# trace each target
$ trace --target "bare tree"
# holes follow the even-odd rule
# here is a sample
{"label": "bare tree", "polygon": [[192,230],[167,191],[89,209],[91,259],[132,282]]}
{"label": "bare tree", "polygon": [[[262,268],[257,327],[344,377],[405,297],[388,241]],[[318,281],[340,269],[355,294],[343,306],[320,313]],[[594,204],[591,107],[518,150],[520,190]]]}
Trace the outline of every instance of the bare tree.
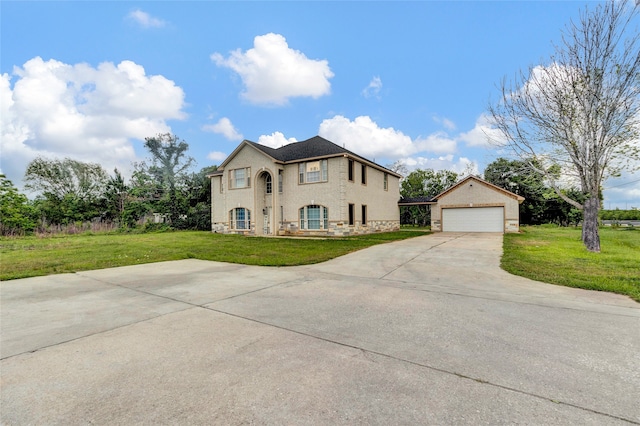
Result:
{"label": "bare tree", "polygon": [[[488,106],[499,136],[492,136],[493,141],[509,148],[535,172],[543,175],[560,197],[583,212],[582,240],[588,250],[599,253],[598,213],[600,209],[600,193],[603,182],[609,177],[617,175],[623,170],[633,170],[640,157],[640,99],[640,33],[637,28],[638,6],[624,0],[609,0],[592,8],[582,11],[577,22],[570,22],[563,33],[562,42],[555,46],[555,53],[546,65],[529,67],[526,72],[520,72],[512,81],[502,80],[500,102]],[[559,178],[573,178],[587,198],[583,203],[569,197],[560,188]]]}
{"label": "bare tree", "polygon": [[406,177],[409,173],[407,166],[404,164],[402,160],[397,160],[397,161],[391,164],[387,164],[385,167],[390,170],[403,176],[404,177]]}

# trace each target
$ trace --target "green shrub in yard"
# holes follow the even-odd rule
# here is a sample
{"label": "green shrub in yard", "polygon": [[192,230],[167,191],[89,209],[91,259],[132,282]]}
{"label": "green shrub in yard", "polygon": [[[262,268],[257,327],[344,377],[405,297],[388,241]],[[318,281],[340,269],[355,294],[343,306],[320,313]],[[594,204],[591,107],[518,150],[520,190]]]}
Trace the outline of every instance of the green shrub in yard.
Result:
{"label": "green shrub in yard", "polygon": [[19,193],[17,189],[13,184],[4,174],[0,174],[0,235],[23,235],[27,233],[31,233],[35,228],[37,224],[37,213],[24,194]]}
{"label": "green shrub in yard", "polygon": [[593,290],[605,291],[627,295],[640,303],[640,230],[632,228],[617,228],[600,227],[601,253],[593,253],[586,250],[581,243],[581,228],[563,228],[555,226],[522,226],[520,234],[506,234],[504,238],[504,254],[501,262],[503,269],[513,274],[548,283]]}

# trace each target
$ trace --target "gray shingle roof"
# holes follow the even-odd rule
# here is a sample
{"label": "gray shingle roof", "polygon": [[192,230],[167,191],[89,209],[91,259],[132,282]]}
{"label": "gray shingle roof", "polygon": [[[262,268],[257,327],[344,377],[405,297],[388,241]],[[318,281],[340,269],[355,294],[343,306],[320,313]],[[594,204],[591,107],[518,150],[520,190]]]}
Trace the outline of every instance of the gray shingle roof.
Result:
{"label": "gray shingle roof", "polygon": [[276,149],[265,146],[254,142],[248,141],[251,145],[278,161],[289,162],[311,158],[326,157],[344,154],[375,164],[381,168],[387,170],[383,167],[330,141],[319,136],[315,136],[311,138],[303,141],[288,144]]}

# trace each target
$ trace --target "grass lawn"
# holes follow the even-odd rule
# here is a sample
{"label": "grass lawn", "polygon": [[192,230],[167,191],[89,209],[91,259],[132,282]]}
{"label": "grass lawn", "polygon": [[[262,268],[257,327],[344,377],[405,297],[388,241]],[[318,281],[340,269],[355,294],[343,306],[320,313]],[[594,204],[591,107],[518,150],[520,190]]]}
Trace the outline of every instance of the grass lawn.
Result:
{"label": "grass lawn", "polygon": [[190,258],[265,266],[290,266],[322,262],[369,246],[428,234],[423,230],[403,230],[396,232],[326,239],[297,238],[299,239],[249,237],[234,235],[223,235],[200,231],[194,231],[136,234],[85,234],[68,236],[5,238],[0,238],[0,280],[4,280],[61,273]]}
{"label": "grass lawn", "polygon": [[627,295],[640,303],[640,230],[625,228],[614,228],[604,227],[600,229],[601,245],[601,253],[590,253],[584,247],[581,241],[581,228],[560,228],[552,226],[537,226],[535,227],[521,227],[522,234],[506,234],[504,238],[504,254],[502,260],[502,268],[513,274],[548,283],[593,290],[607,291]]}

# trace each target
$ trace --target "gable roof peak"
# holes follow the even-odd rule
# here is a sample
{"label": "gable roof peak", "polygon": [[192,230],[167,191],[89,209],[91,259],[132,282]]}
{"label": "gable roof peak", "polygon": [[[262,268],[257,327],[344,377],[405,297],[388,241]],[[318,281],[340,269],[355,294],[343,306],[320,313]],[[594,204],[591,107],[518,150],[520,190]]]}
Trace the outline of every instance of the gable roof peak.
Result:
{"label": "gable roof peak", "polygon": [[439,194],[432,198],[436,200],[472,179],[479,183],[499,192],[501,192],[517,200],[520,204],[526,199],[519,195],[500,187],[485,180],[476,175],[471,174],[464,177],[454,184]]}

